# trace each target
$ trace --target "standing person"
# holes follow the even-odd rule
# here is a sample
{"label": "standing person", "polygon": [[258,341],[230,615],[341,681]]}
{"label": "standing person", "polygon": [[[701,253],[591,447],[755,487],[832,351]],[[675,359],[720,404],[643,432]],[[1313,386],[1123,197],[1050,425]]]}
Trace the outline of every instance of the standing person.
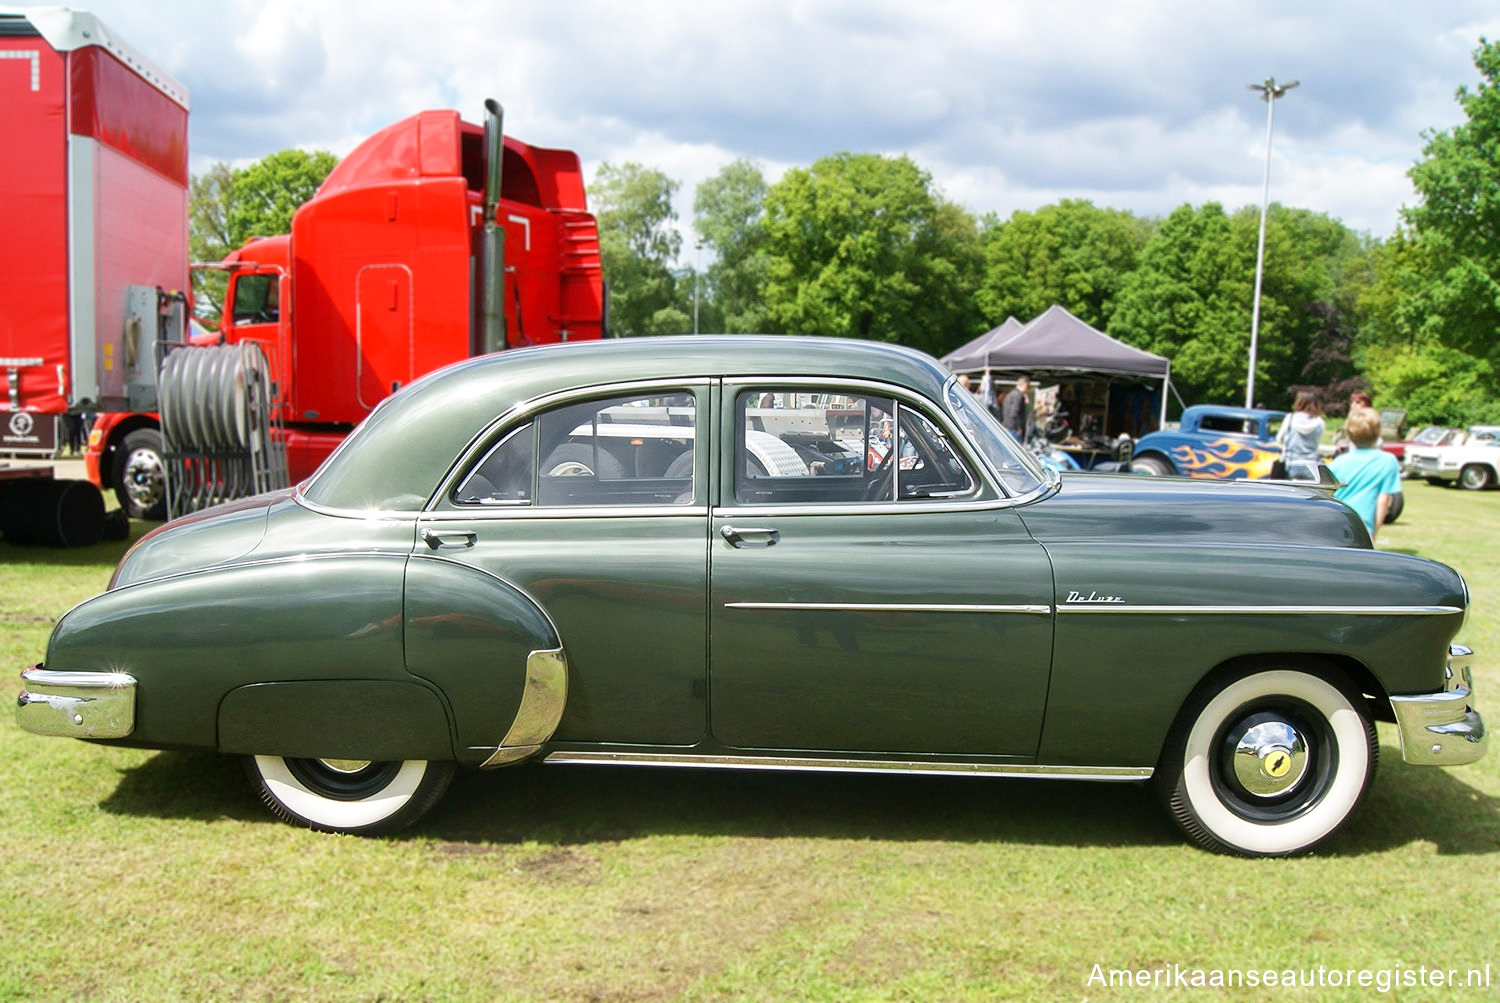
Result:
{"label": "standing person", "polygon": [[1359,407],[1352,409],[1344,427],[1354,446],[1351,451],[1336,457],[1329,466],[1341,483],[1334,496],[1354,510],[1365,523],[1373,541],[1380,525],[1387,520],[1393,497],[1401,494],[1400,466],[1392,455],[1379,448],[1380,426],[1379,414],[1370,408]]}
{"label": "standing person", "polygon": [[1017,380],[1014,387],[1002,397],[1000,407],[1002,425],[1008,430],[1021,442],[1025,443],[1030,407],[1028,397],[1030,386],[1029,376],[1021,375]]}
{"label": "standing person", "polygon": [[1282,448],[1280,477],[1287,476],[1292,464],[1297,461],[1318,462],[1318,449],[1326,427],[1315,391],[1303,390],[1297,394],[1292,412],[1284,419],[1278,432],[1277,439]]}

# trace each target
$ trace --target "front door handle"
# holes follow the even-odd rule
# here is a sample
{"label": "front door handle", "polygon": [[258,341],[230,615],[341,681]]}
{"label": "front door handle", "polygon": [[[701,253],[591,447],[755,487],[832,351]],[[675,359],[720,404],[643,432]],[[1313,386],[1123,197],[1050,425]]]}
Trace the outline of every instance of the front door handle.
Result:
{"label": "front door handle", "polygon": [[726,525],[721,528],[721,535],[735,548],[768,547],[776,544],[779,540],[779,531],[773,528],[761,527],[735,527]]}
{"label": "front door handle", "polygon": [[477,539],[476,533],[469,531],[441,531],[425,528],[421,532],[421,538],[432,550],[445,549],[463,549],[473,547]]}

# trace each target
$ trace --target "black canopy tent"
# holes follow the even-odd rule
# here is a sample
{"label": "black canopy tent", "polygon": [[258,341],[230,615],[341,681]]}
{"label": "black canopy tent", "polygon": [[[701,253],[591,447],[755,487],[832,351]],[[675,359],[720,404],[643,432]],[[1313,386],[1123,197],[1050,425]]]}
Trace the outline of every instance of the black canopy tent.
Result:
{"label": "black canopy tent", "polygon": [[1062,380],[1103,376],[1106,384],[1116,377],[1138,382],[1162,381],[1159,423],[1165,423],[1170,360],[1127,345],[1091,327],[1057,304],[1024,326],[1012,319],[943,357],[942,362],[954,373],[1026,373],[1034,379],[1052,377]]}

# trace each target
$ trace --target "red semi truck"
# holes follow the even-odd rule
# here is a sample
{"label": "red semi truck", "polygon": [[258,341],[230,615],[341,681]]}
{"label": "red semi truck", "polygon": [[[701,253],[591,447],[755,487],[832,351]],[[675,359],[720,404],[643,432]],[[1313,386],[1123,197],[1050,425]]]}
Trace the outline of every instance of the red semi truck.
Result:
{"label": "red semi truck", "polygon": [[[186,314],[188,171],[188,96],[185,88],[91,15],[62,8],[0,8],[0,192],[5,216],[0,239],[0,451],[47,456],[55,450],[59,415],[154,406],[157,340],[180,338]],[[43,485],[6,475],[0,482],[5,535],[62,544],[96,541],[103,527],[103,501],[81,481]],[[24,500],[14,496],[13,488],[25,488]]]}
{"label": "red semi truck", "polygon": [[[305,478],[376,404],[406,382],[450,362],[506,347],[603,337],[605,304],[597,225],[587,208],[579,158],[571,151],[541,148],[504,136],[501,157],[502,123],[498,106],[489,101],[485,127],[469,124],[452,111],[427,111],[374,133],[342,160],[294,217],[290,234],[252,240],[212,267],[227,270],[229,281],[219,335],[226,343],[255,341],[265,353],[276,388],[275,412],[292,482]],[[156,414],[107,414],[91,433],[87,462],[90,477],[103,488],[114,488],[131,515],[161,518],[164,512],[163,448]]]}

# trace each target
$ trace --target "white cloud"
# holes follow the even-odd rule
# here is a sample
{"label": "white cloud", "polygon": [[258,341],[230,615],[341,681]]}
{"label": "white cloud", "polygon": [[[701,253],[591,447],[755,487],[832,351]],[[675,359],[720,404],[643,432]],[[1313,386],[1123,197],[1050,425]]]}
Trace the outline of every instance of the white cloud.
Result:
{"label": "white cloud", "polygon": [[693,186],[738,155],[760,159],[770,175],[842,150],[910,153],[952,198],[979,212],[1030,208],[1066,196],[1158,215],[1186,201],[1220,198],[1229,206],[1259,203],[1265,108],[1243,86],[1271,75],[1303,84],[1276,107],[1272,198],[1343,218],[1349,225],[1385,237],[1412,194],[1403,174],[1420,154],[1423,128],[1444,128],[1461,119],[1453,91],[1477,78],[1469,57],[1481,35],[1500,36],[1500,17],[1482,0],[1419,6],[1393,0],[1334,0],[1282,9],[1173,0],[1109,4],[1087,0],[930,0],[920,6],[895,0],[667,0],[539,2],[240,0],[226,2],[94,0],[95,13],[188,85],[193,95],[193,165],[248,160],[291,145],[345,151],[378,127],[427,107],[455,107],[474,120],[486,96],[506,105],[508,131],[537,144],[574,148],[588,166],[631,159],[662,169],[684,184],[678,207],[690,221]]}

